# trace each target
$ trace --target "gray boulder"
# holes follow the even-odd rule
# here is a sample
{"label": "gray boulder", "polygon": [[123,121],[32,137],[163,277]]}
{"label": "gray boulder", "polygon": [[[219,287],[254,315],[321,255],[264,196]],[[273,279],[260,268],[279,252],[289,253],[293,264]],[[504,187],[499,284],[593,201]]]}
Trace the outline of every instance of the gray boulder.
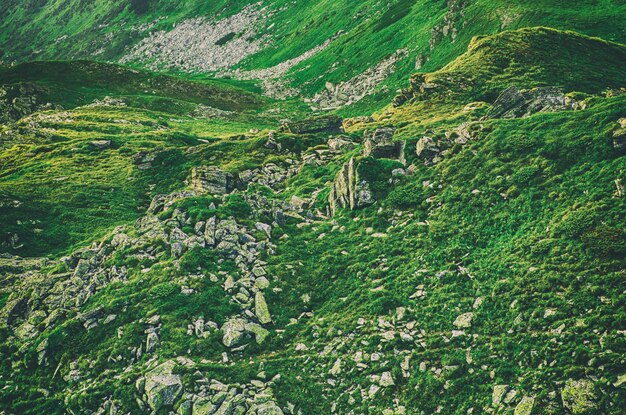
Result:
{"label": "gray boulder", "polygon": [[176,363],[173,361],[167,361],[154,369],[146,375],[146,379],[144,387],[148,405],[155,411],[168,407],[172,407],[177,400],[182,395],[183,387],[180,375],[172,373]]}
{"label": "gray boulder", "polygon": [[191,174],[191,187],[196,191],[200,193],[206,193],[214,195],[221,195],[231,193],[236,187],[236,180],[233,175],[215,166],[193,167]]}
{"label": "gray boulder", "polygon": [[333,187],[329,196],[329,202],[331,214],[335,214],[339,208],[348,208],[352,210],[373,204],[375,201],[368,182],[361,179],[358,170],[358,164],[353,157],[348,163],[345,163],[337,175],[334,182]]}

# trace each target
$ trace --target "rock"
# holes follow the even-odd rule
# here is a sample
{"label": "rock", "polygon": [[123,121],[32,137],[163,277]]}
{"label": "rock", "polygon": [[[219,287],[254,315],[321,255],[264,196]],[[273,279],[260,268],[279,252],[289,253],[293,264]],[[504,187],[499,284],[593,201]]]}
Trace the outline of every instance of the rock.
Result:
{"label": "rock", "polygon": [[626,384],[626,374],[619,375],[616,381],[613,385],[615,387],[619,387],[625,384]]}
{"label": "rock", "polygon": [[473,316],[473,313],[469,312],[458,316],[455,320],[453,324],[457,327],[460,328],[470,328],[472,324],[471,324]]}
{"label": "rock", "polygon": [[520,402],[519,402],[514,411],[514,415],[532,415],[534,404],[535,398],[533,397],[524,396]]}
{"label": "rock", "polygon": [[613,144],[614,148],[621,150],[626,149],[626,118],[620,118],[618,121],[619,128],[613,132]]}
{"label": "rock", "polygon": [[429,137],[424,136],[416,144],[416,155],[421,158],[428,162],[432,161],[440,154],[441,150],[439,144]]}
{"label": "rock", "polygon": [[342,362],[341,359],[337,359],[328,373],[332,376],[336,376],[340,374],[341,372],[341,366]]}
{"label": "rock", "polygon": [[520,90],[516,87],[512,86],[501,93],[483,119],[504,118],[523,118],[539,112],[551,112],[572,109],[575,104],[573,101],[566,99],[565,95],[558,88],[550,87],[543,87],[526,90]]}
{"label": "rock", "polygon": [[262,292],[258,291],[255,295],[255,313],[261,324],[267,324],[271,322],[271,318],[266,301]]}
{"label": "rock", "polygon": [[193,403],[191,414],[207,415],[212,414],[219,408],[207,397],[198,397]]}
{"label": "rock", "polygon": [[254,334],[256,343],[258,344],[262,344],[269,334],[269,331],[263,328],[263,327],[258,324],[254,323],[247,323],[245,327],[245,330],[250,333]]}
{"label": "rock", "polygon": [[227,347],[233,347],[239,345],[243,340],[245,336],[246,330],[246,321],[240,318],[235,318],[229,320],[225,322],[221,329],[223,332],[223,344]]}
{"label": "rock", "polygon": [[329,196],[329,201],[331,214],[335,214],[339,208],[348,208],[352,210],[372,204],[375,202],[368,182],[361,179],[358,170],[358,165],[354,158],[351,158],[349,162],[345,163],[337,175],[334,182],[333,187]]}
{"label": "rock", "polygon": [[391,372],[383,372],[381,375],[379,382],[379,385],[383,387],[389,387],[395,385]]}
{"label": "rock", "polygon": [[364,138],[364,147],[363,154],[365,157],[384,158],[398,160],[405,165],[406,162],[404,152],[406,142],[402,141],[394,141],[393,136],[396,128],[386,127],[384,128],[379,128],[372,132],[366,132]]}
{"label": "rock", "polygon": [[328,140],[327,144],[330,149],[337,151],[348,151],[354,148],[356,145],[355,143],[346,138],[340,137],[332,138]]}
{"label": "rock", "polygon": [[316,117],[305,120],[293,122],[283,122],[280,131],[294,134],[310,134],[323,132],[336,133],[342,133],[342,119],[334,115],[327,115],[325,116]]}
{"label": "rock", "polygon": [[261,290],[267,289],[269,287],[270,283],[268,279],[266,277],[262,276],[255,279],[255,286]]}
{"label": "rock", "polygon": [[256,415],[284,415],[284,412],[278,407],[276,403],[269,401],[271,402],[266,402],[256,407]]}
{"label": "rock", "polygon": [[271,233],[272,227],[269,225],[264,223],[258,222],[254,225],[256,229],[265,233],[270,240],[271,238]]}
{"label": "rock", "polygon": [[171,407],[181,395],[183,390],[183,386],[181,381],[181,377],[177,374],[173,374],[172,371],[176,365],[174,361],[167,361],[154,369],[146,375],[145,390],[148,405],[156,412],[162,408]]}
{"label": "rock", "polygon": [[151,353],[155,351],[157,345],[159,340],[158,336],[156,332],[149,332],[146,341],[146,351],[147,353]]}
{"label": "rock", "polygon": [[496,385],[493,387],[492,398],[492,404],[494,407],[500,405],[504,396],[509,389],[509,385]]}
{"label": "rock", "polygon": [[207,193],[213,195],[223,195],[232,192],[236,187],[236,181],[233,175],[215,166],[205,166],[203,167],[196,167],[192,169],[191,176],[191,185],[192,189],[200,193]]}
{"label": "rock", "polygon": [[596,402],[597,398],[594,388],[594,384],[590,381],[585,379],[577,380],[570,379],[566,381],[561,393],[562,402],[564,407],[568,409],[572,414],[577,415],[593,414],[597,413],[597,406]]}
{"label": "rock", "polygon": [[99,150],[103,150],[109,148],[111,145],[111,140],[95,140],[90,142],[90,144],[94,147]]}

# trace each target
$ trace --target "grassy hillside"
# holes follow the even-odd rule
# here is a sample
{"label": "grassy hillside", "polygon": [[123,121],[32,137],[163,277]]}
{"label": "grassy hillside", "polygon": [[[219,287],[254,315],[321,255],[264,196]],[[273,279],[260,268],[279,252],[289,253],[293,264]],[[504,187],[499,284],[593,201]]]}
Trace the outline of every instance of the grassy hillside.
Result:
{"label": "grassy hillside", "polygon": [[[624,4],[609,0],[581,2],[575,7],[558,1],[487,1],[262,2],[268,17],[253,34],[247,29],[226,34],[217,43],[268,41],[267,45],[239,62],[230,74],[185,72],[172,66],[168,75],[139,68],[165,62],[153,56],[123,65],[85,60],[28,62],[0,67],[0,414],[302,415],[321,414],[377,414],[622,415],[626,402],[626,124]],[[0,19],[0,45],[8,43],[8,28],[15,29],[12,45],[0,59],[61,58],[97,58],[117,62],[151,30],[196,27],[185,18],[205,15],[255,20],[243,11],[248,2],[100,2],[5,1]],[[267,98],[267,85],[241,75],[290,61],[344,30],[325,47],[270,81],[282,87],[299,87],[297,95],[286,100]],[[375,92],[321,117],[310,106],[333,106],[344,92],[364,85]],[[379,71],[368,71],[391,56],[397,59],[381,83],[373,82]],[[162,33],[157,50],[167,50],[168,35]],[[136,27],[166,15],[150,29]]]}

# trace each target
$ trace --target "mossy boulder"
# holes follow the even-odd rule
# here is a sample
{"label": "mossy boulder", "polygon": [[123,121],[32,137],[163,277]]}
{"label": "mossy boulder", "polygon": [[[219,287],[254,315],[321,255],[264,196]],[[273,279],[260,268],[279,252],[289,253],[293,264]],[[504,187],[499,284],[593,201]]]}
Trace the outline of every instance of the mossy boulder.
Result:
{"label": "mossy boulder", "polygon": [[577,380],[569,379],[566,382],[562,390],[561,395],[563,406],[569,410],[572,414],[579,415],[597,413],[597,406],[596,402],[597,398],[594,388],[594,384],[590,381],[585,379]]}

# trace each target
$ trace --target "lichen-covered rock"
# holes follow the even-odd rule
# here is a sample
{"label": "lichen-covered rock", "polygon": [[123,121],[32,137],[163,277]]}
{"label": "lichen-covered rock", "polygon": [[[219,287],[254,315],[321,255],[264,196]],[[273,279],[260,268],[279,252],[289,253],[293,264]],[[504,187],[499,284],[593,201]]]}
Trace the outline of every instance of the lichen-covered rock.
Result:
{"label": "lichen-covered rock", "polygon": [[191,187],[196,191],[200,193],[206,193],[214,195],[222,195],[232,192],[236,186],[236,180],[233,175],[215,166],[205,166],[203,167],[196,167],[192,169],[191,176]]}
{"label": "lichen-covered rock", "polygon": [[458,328],[470,328],[472,324],[472,321],[474,314],[470,312],[459,315],[456,319],[453,324]]}
{"label": "lichen-covered rock", "polygon": [[294,134],[310,134],[323,132],[336,133],[342,133],[342,119],[334,115],[328,115],[326,116],[321,116],[295,122],[284,122],[281,126],[281,131]]}
{"label": "lichen-covered rock", "polygon": [[258,319],[261,324],[266,324],[271,322],[271,316],[264,296],[262,292],[258,291],[255,295],[255,313]]}
{"label": "lichen-covered rock", "polygon": [[225,322],[221,329],[223,332],[223,344],[227,347],[232,347],[237,345],[241,343],[245,337],[246,329],[246,321],[240,318],[235,318],[229,320]]}
{"label": "lichen-covered rock", "polygon": [[284,413],[276,403],[270,401],[262,404],[256,407],[256,412],[253,412],[257,415],[284,415]]}
{"label": "lichen-covered rock", "polygon": [[576,108],[575,102],[565,96],[562,91],[557,88],[551,87],[544,87],[527,90],[520,90],[516,87],[512,86],[501,93],[494,103],[492,107],[486,115],[484,119],[501,118],[523,118],[539,112],[551,112]]}
{"label": "lichen-covered rock", "polygon": [[375,202],[373,195],[368,182],[361,179],[358,170],[358,162],[352,157],[349,162],[345,163],[336,176],[329,198],[330,212],[334,215],[339,208],[348,208],[353,210],[359,208],[369,205]]}
{"label": "lichen-covered rock", "polygon": [[438,156],[441,151],[439,144],[429,137],[425,136],[418,140],[416,144],[416,155],[423,159],[427,162],[431,162]]}
{"label": "lichen-covered rock", "polygon": [[507,385],[496,385],[493,387],[492,398],[492,405],[495,406],[499,406],[501,403],[504,396],[507,392],[509,390],[509,386]]}
{"label": "lichen-covered rock", "polygon": [[562,390],[561,395],[563,406],[569,410],[573,415],[581,415],[597,413],[597,406],[596,402],[597,398],[594,388],[594,384],[590,381],[585,379],[577,380],[569,379],[566,382]]}
{"label": "lichen-covered rock", "polygon": [[146,379],[144,387],[148,405],[155,411],[167,407],[171,407],[182,394],[183,388],[180,375],[172,373],[176,363],[173,361],[167,361],[146,374]]}
{"label": "lichen-covered rock", "polygon": [[405,157],[404,153],[405,145],[405,141],[394,141],[393,136],[396,129],[389,127],[379,128],[374,131],[365,133],[365,137],[363,154],[365,157],[384,158],[398,160],[405,165]]}
{"label": "lichen-covered rock", "polygon": [[524,396],[520,402],[519,402],[514,411],[514,415],[532,415],[534,407],[534,403],[535,399],[534,397]]}

